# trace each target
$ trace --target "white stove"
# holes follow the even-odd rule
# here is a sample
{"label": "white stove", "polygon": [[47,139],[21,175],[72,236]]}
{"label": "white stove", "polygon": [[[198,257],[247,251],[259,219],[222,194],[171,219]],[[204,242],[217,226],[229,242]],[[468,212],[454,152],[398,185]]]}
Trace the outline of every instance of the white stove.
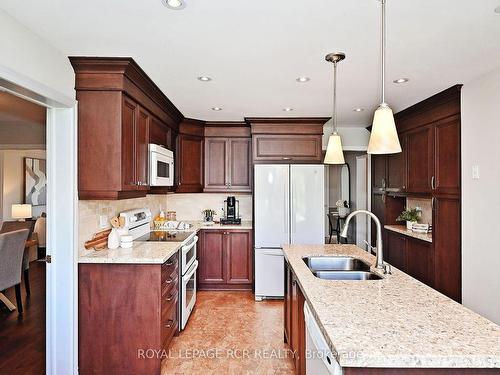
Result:
{"label": "white stove", "polygon": [[[197,247],[198,237],[194,231],[170,229],[155,230],[151,229],[151,221],[152,217],[151,212],[148,208],[143,208],[126,211],[119,214],[125,219],[125,226],[129,231],[135,241],[141,242],[180,242],[181,246],[179,253],[179,284],[180,288],[179,293],[179,329],[183,331],[196,302],[196,271],[198,267],[197,254]],[[179,225],[184,228],[187,225]],[[177,224],[175,228],[179,227]]]}

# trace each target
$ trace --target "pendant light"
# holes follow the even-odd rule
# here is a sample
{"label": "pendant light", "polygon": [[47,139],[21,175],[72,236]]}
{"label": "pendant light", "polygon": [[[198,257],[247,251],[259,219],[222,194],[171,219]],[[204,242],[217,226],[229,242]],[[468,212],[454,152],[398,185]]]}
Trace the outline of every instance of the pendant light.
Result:
{"label": "pendant light", "polygon": [[341,52],[334,52],[326,55],[325,59],[328,61],[333,63],[334,67],[334,73],[333,114],[332,118],[333,126],[333,131],[329,138],[328,142],[327,149],[324,161],[325,164],[345,164],[345,161],[342,148],[342,144],[340,135],[338,134],[337,123],[336,92],[337,74],[337,63],[345,59],[345,54]]}
{"label": "pendant light", "polygon": [[386,0],[380,0],[382,9],[381,48],[382,60],[381,58],[382,72],[382,102],[376,110],[374,114],[371,133],[367,152],[370,154],[390,154],[402,152],[397,132],[392,109],[389,106],[385,101],[385,66],[386,44],[386,9],[385,11]]}

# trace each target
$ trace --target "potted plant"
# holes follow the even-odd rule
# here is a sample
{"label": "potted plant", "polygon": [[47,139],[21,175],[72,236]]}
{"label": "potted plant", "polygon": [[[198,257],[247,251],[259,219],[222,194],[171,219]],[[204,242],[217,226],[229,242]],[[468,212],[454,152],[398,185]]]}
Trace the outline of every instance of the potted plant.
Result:
{"label": "potted plant", "polygon": [[211,209],[204,209],[202,212],[204,217],[204,221],[207,222],[213,222],[213,218],[216,214],[216,211]]}
{"label": "potted plant", "polygon": [[339,217],[343,218],[347,216],[350,212],[349,204],[347,201],[343,200],[339,200],[336,202],[337,210],[338,208]]}
{"label": "potted plant", "polygon": [[406,221],[407,230],[408,229],[412,230],[413,223],[417,223],[420,215],[420,211],[416,208],[411,208],[402,212],[395,220],[399,222]]}

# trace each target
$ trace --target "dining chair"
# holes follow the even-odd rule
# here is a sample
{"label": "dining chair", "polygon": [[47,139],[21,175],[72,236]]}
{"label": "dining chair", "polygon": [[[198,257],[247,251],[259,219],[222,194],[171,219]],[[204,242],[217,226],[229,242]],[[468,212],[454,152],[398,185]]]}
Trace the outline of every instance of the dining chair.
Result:
{"label": "dining chair", "polygon": [[16,300],[18,312],[20,315],[23,311],[20,286],[21,282],[21,274],[23,257],[25,245],[29,232],[27,229],[23,229],[0,234],[0,290],[4,290],[13,286],[15,287]]}
{"label": "dining chair", "polygon": [[[35,220],[27,220],[25,221],[6,221],[2,223],[0,230],[0,234],[14,231],[22,229],[26,229],[29,231],[28,238],[32,238],[33,233],[35,225]],[[26,293],[29,297],[30,294],[29,262],[29,252],[25,249],[23,256],[22,266],[22,270],[24,274],[24,281]]]}

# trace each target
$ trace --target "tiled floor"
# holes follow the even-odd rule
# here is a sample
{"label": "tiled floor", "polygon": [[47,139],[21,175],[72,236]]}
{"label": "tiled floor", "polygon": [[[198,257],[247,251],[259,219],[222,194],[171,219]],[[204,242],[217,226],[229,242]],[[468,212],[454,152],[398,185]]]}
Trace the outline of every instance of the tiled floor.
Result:
{"label": "tiled floor", "polygon": [[207,374],[293,374],[293,364],[290,351],[287,345],[283,343],[283,301],[271,301],[255,302],[253,294],[249,292],[202,291],[198,293],[196,306],[186,328],[179,336],[174,338],[170,350],[170,357],[163,362],[162,374]]}

